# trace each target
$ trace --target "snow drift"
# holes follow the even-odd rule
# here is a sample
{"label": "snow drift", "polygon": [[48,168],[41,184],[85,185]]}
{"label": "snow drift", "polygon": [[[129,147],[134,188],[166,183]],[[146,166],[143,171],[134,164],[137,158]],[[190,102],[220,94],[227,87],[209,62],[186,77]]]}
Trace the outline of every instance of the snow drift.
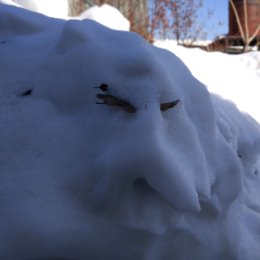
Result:
{"label": "snow drift", "polygon": [[37,12],[53,17],[66,19],[68,16],[69,5],[68,0],[54,0],[56,1],[50,0],[4,0],[0,0],[0,3],[2,3],[10,5],[14,5],[20,7],[25,8],[32,11]]}
{"label": "snow drift", "polygon": [[104,4],[100,6],[94,6],[86,10],[78,16],[82,19],[90,19],[95,21],[111,29],[118,30],[129,31],[130,27],[130,23],[119,10],[112,6],[107,4]]}
{"label": "snow drift", "polygon": [[260,52],[256,51],[237,55],[231,55],[219,52],[207,52],[197,48],[185,48],[181,46],[176,46],[176,42],[169,40],[165,41],[157,41],[155,45],[173,52],[177,56],[186,64],[194,76],[202,82],[208,89],[211,93],[215,93],[226,99],[230,100],[235,103],[240,110],[247,113],[260,123],[259,101],[260,91]]}
{"label": "snow drift", "polygon": [[182,61],[169,52],[152,46],[134,33],[114,31],[92,21],[58,20],[11,6],[0,5],[0,144],[0,259],[12,260],[31,259],[115,260],[142,259],[146,260],[187,259],[199,260],[240,259],[259,259],[260,205],[259,175],[260,127],[255,121],[239,112],[234,105],[209,94],[205,87],[193,77]]}

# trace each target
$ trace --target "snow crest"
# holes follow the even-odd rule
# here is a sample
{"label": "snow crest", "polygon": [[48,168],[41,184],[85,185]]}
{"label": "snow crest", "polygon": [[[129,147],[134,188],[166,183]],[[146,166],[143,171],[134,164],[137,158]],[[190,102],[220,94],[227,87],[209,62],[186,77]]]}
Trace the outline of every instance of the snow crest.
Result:
{"label": "snow crest", "polygon": [[211,96],[203,85],[193,77],[182,61],[168,51],[150,45],[134,33],[114,31],[88,20],[63,21],[50,18],[14,7],[0,5],[0,111],[0,231],[0,258],[8,260],[65,258],[78,260],[131,259],[159,260],[174,259],[212,260],[227,259],[259,259],[260,196],[259,192],[260,174],[260,132],[259,125],[249,117],[240,113],[234,105],[215,96]]}
{"label": "snow crest", "polygon": [[122,13],[112,6],[111,6],[107,4],[104,4],[100,6],[94,6],[88,9],[87,10],[80,14],[80,18],[85,19],[90,19],[100,23],[101,24],[110,28],[111,29],[118,30],[129,31],[130,27],[130,22],[124,17]]}

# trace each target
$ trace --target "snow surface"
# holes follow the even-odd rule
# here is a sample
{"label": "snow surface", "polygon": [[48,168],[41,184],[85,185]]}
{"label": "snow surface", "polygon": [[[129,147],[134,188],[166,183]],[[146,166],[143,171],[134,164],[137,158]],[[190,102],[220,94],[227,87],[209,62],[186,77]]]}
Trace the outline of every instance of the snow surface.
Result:
{"label": "snow surface", "polygon": [[71,19],[90,19],[95,21],[111,29],[118,30],[129,31],[130,27],[130,23],[123,15],[119,10],[114,7],[107,4],[104,4],[100,6],[94,6],[82,12],[79,16],[71,17],[68,16],[68,9],[69,5],[68,0],[34,0],[0,0],[0,3],[17,6],[52,17],[56,18]]}
{"label": "snow surface", "polygon": [[68,9],[69,7],[68,0],[0,0],[0,4],[1,3],[12,5],[17,5],[26,9],[44,14],[52,17],[61,18],[66,18],[68,15]]}
{"label": "snow surface", "polygon": [[0,3],[5,4],[11,5],[19,7],[20,7],[22,6],[16,3],[12,0],[0,0]]}
{"label": "snow surface", "polygon": [[83,19],[87,18],[95,21],[112,29],[118,30],[129,31],[130,27],[130,23],[123,15],[120,11],[113,7],[107,4],[104,4],[100,6],[94,6],[88,9],[82,13],[80,14],[80,18],[84,18]]}
{"label": "snow surface", "polygon": [[158,47],[164,48],[176,54],[189,68],[195,77],[205,84],[210,92],[215,93],[226,99],[230,100],[236,104],[240,110],[249,114],[260,123],[260,111],[259,107],[260,87],[260,52],[258,51],[237,55],[232,55],[216,52],[206,52],[197,48],[193,49],[188,49],[180,46],[176,46],[176,42],[167,40],[169,41],[158,41],[154,44]]}
{"label": "snow surface", "polygon": [[241,260],[260,259],[260,188],[260,127],[252,118],[238,111],[235,105],[209,93],[202,83],[195,79],[183,62],[172,53],[149,44],[136,34],[111,30],[91,20],[73,20],[65,21],[47,17],[18,8],[0,4],[0,156],[0,259],[11,260],[61,259],[82,260],[131,260],[135,259],[154,260],[203,260],[235,259]]}

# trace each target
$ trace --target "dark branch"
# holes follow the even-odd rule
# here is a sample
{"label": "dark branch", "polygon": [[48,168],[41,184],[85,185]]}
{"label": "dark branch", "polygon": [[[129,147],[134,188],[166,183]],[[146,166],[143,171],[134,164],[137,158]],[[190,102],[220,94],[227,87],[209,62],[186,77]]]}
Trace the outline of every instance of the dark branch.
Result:
{"label": "dark branch", "polygon": [[104,104],[112,106],[118,106],[122,108],[124,110],[129,113],[135,113],[136,111],[135,107],[134,107],[129,103],[126,101],[120,99],[111,95],[109,95],[97,94],[97,98],[104,100],[102,101],[104,102],[100,104]]}
{"label": "dark branch", "polygon": [[161,111],[165,111],[174,107],[178,104],[180,100],[175,100],[177,101],[167,102],[168,103],[163,103],[160,105],[160,109]]}

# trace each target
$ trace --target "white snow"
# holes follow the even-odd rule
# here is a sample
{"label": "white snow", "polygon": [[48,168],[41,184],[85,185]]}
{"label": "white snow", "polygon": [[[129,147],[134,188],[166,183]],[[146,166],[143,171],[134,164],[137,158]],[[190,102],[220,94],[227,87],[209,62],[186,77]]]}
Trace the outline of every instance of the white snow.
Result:
{"label": "white snow", "polygon": [[128,20],[123,16],[121,12],[120,12],[115,8],[107,4],[104,4],[100,6],[94,6],[88,9],[81,14],[80,13],[80,18],[84,18],[83,19],[87,18],[95,21],[112,29],[118,30],[129,31],[130,27],[130,24]]}
{"label": "white snow", "polygon": [[9,3],[7,4],[13,4],[11,2],[18,4],[22,7],[32,11],[38,12],[44,14],[48,16],[59,18],[66,18],[68,15],[68,9],[69,5],[68,4],[68,0],[12,0],[14,1],[6,0],[0,0],[0,2],[3,1],[8,1]]}
{"label": "white snow", "polygon": [[209,53],[199,49],[188,49],[177,45],[172,41],[158,41],[154,44],[159,47],[167,49],[175,53],[180,58],[181,58],[191,71],[196,78],[206,85],[210,92],[215,93],[226,99],[230,100],[236,104],[240,110],[249,114],[256,120],[260,122],[259,98],[260,94],[260,52],[258,51],[237,55],[230,55],[217,52]]}
{"label": "white snow", "polygon": [[[249,116],[238,111],[235,105],[208,92],[204,85],[195,79],[183,62],[172,53],[149,44],[134,33],[111,30],[91,20],[59,20],[14,7],[0,4],[0,206],[0,259],[11,260],[60,259],[83,260],[130,260],[134,259],[155,260],[175,259],[180,260],[259,259],[260,205],[260,129],[258,124]],[[228,56],[216,54],[223,57],[223,63]],[[215,70],[211,75],[218,78]],[[210,69],[205,65],[206,74]],[[256,65],[244,66],[249,69]]]}
{"label": "white snow", "polygon": [[19,7],[22,7],[20,5],[16,3],[12,0],[0,0],[0,3],[5,4],[11,5]]}
{"label": "white snow", "polygon": [[69,17],[68,14],[69,5],[68,0],[54,0],[56,1],[50,0],[0,0],[0,3],[17,6],[36,12],[41,13],[47,16],[58,18],[69,19],[90,19],[95,21],[111,29],[125,31],[129,31],[130,27],[130,22],[123,15],[119,10],[112,6],[107,4],[103,4],[100,6],[94,6],[88,9],[83,12],[78,16],[74,17]]}

